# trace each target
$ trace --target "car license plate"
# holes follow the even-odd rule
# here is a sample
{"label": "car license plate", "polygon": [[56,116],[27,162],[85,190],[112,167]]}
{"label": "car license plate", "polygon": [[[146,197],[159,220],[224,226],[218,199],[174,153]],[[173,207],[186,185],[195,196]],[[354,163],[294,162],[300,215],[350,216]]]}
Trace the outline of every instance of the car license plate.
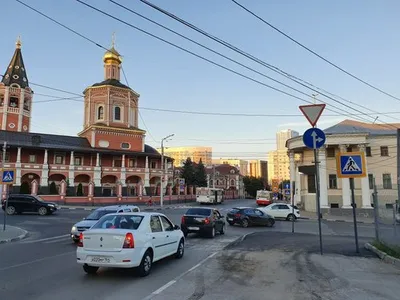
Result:
{"label": "car license plate", "polygon": [[110,263],[110,259],[105,257],[92,257],[91,262],[100,263]]}
{"label": "car license plate", "polygon": [[233,218],[228,218],[228,221],[233,221]]}
{"label": "car license plate", "polygon": [[189,230],[199,230],[199,227],[188,227]]}

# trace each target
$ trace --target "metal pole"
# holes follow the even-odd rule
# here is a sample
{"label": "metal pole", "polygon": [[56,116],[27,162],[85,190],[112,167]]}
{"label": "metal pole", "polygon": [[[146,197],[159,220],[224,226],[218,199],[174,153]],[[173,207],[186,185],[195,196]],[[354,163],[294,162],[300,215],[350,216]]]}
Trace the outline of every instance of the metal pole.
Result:
{"label": "metal pole", "polygon": [[321,255],[323,255],[322,238],[321,218],[320,200],[319,177],[319,170],[317,158],[316,140],[315,137],[313,139],[314,153],[315,173],[316,171],[315,177],[316,175],[316,201],[318,218],[319,236],[320,247],[320,251]]}
{"label": "metal pole", "polygon": [[215,188],[215,165],[213,165],[213,188]]}
{"label": "metal pole", "polygon": [[[6,194],[5,203],[4,216],[3,231],[7,230],[6,229],[7,216],[8,200],[8,191],[6,191],[5,196]],[[1,170],[1,175],[3,178],[4,168],[4,163],[6,158],[6,154],[7,142],[4,142],[3,145],[2,159]],[[4,188],[4,185],[3,186]]]}
{"label": "metal pole", "polygon": [[355,239],[356,247],[356,253],[359,253],[358,234],[357,228],[356,211],[355,195],[354,190],[354,178],[349,178],[350,184],[351,193],[352,207],[353,216],[354,228]]}
{"label": "metal pole", "polygon": [[[400,151],[397,151],[397,200],[399,204],[400,202],[400,167]],[[397,129],[397,149],[400,149],[400,129]]]}
{"label": "metal pole", "polygon": [[165,176],[164,171],[164,144],[163,146],[164,139],[162,139],[161,142],[161,160],[162,176],[161,180],[160,197],[160,203],[161,209],[163,206],[164,197],[163,190],[164,180]]}
{"label": "metal pole", "polygon": [[[292,191],[291,196],[292,200],[291,198],[292,202],[291,200],[292,204],[292,215],[294,215],[294,182],[296,181],[292,181],[291,184],[291,189]],[[294,226],[295,218],[292,218],[292,233],[294,233]]]}
{"label": "metal pole", "polygon": [[374,189],[373,196],[374,214],[375,232],[375,237],[377,242],[380,242],[379,229],[379,212],[378,195],[377,190],[375,182],[375,175],[373,178],[373,191]]}

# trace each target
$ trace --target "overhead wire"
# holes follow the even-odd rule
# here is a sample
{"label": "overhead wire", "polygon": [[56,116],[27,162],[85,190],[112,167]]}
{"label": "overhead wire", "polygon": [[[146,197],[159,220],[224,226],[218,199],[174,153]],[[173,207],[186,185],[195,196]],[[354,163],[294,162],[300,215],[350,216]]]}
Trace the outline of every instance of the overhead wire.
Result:
{"label": "overhead wire", "polygon": [[332,66],[351,77],[364,84],[381,93],[386,95],[395,100],[400,101],[400,98],[397,97],[387,92],[386,92],[372,84],[369,83],[339,66],[316,52],[298,41],[275,26],[246,7],[235,0],[230,0],[235,4],[255,17],[259,20],[290,40],[299,46],[311,53]]}

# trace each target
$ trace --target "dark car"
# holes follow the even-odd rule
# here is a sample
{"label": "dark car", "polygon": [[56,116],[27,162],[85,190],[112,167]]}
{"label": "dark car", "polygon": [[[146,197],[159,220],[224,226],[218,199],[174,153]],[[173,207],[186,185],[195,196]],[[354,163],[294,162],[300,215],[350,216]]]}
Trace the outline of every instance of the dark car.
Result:
{"label": "dark car", "polygon": [[3,212],[6,208],[6,201],[7,203],[7,214],[10,215],[23,213],[28,212],[36,212],[42,215],[46,215],[51,214],[57,211],[57,204],[51,202],[47,202],[43,200],[38,196],[29,195],[23,194],[19,194],[17,195],[9,195],[7,200],[2,202],[2,206]]}
{"label": "dark car", "polygon": [[190,233],[194,233],[203,234],[207,235],[212,238],[215,237],[216,232],[219,232],[220,234],[224,234],[225,224],[224,217],[217,209],[209,208],[191,208],[181,217],[181,229],[183,232],[185,237]]}
{"label": "dark car", "polygon": [[256,225],[272,227],[275,223],[275,218],[258,209],[249,207],[238,207],[230,210],[227,215],[226,219],[229,225],[233,225],[238,224],[243,227],[247,227],[252,225]]}

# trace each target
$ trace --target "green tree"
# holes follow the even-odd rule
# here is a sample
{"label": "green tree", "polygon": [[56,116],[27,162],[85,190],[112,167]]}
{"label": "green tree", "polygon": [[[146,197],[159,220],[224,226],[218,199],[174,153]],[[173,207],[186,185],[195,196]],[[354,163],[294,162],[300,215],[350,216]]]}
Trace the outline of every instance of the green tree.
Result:
{"label": "green tree", "polygon": [[182,168],[180,176],[185,179],[185,184],[188,185],[194,185],[195,183],[195,168],[192,161],[191,160],[189,156],[184,163],[183,167]]}
{"label": "green tree", "polygon": [[201,159],[200,160],[196,167],[195,168],[195,185],[199,187],[207,187],[207,177],[205,167]]}
{"label": "green tree", "polygon": [[77,193],[75,194],[79,197],[83,196],[83,187],[82,183],[79,183],[77,189]]}
{"label": "green tree", "polygon": [[248,176],[244,176],[246,177],[243,177],[243,181],[245,189],[248,194],[253,197],[257,197],[256,196],[258,190],[263,190],[264,188],[264,183],[262,178],[252,177]]}
{"label": "green tree", "polygon": [[28,182],[24,181],[24,183],[23,181],[20,187],[20,194],[30,194],[30,186]]}
{"label": "green tree", "polygon": [[52,195],[57,195],[59,193],[56,185],[54,181],[52,182],[51,183],[49,189],[49,193]]}

